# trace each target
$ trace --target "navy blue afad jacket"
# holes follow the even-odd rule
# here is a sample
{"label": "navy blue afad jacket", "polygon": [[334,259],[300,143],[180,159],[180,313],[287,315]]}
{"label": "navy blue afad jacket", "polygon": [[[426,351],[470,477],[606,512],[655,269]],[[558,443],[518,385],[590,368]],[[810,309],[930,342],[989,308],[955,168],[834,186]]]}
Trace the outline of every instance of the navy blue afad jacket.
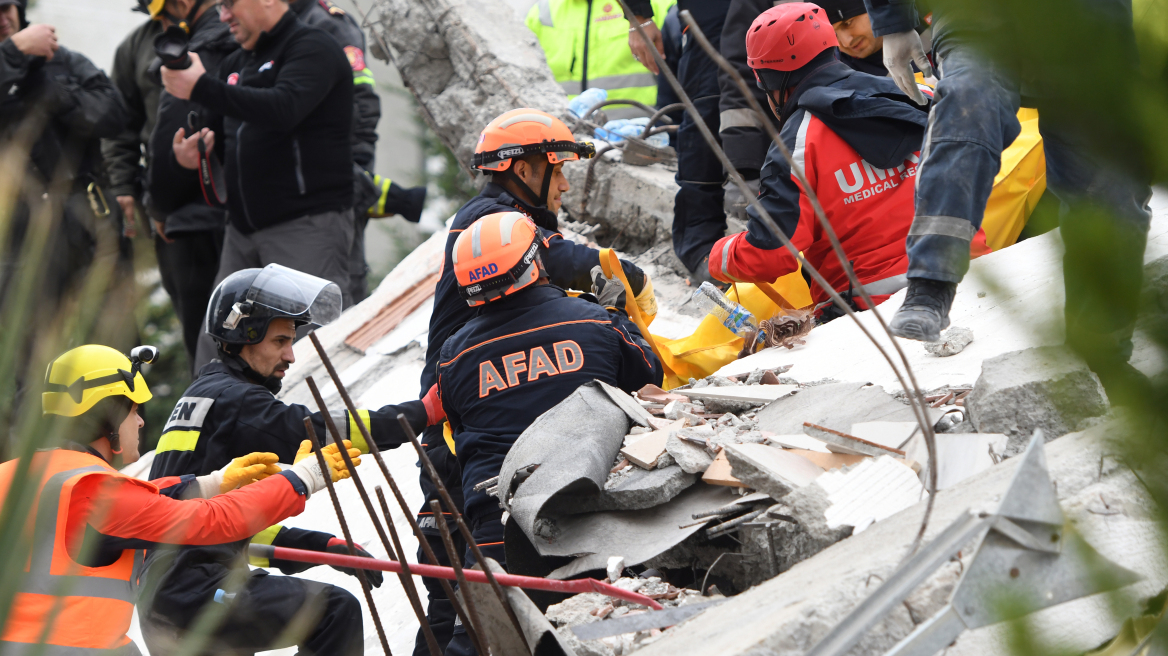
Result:
{"label": "navy blue afad jacket", "polygon": [[441,351],[438,388],[452,429],[459,462],[463,469],[463,482],[467,511],[473,514],[475,503],[495,503],[480,493],[472,495],[471,486],[497,474],[510,446],[535,419],[570,395],[581,385],[597,379],[631,393],[647,384],[661,384],[664,369],[634,324],[623,313],[609,310],[588,300],[571,297],[554,285],[537,285],[486,305],[480,314],[447,340]]}
{"label": "navy blue afad jacket", "polygon": [[478,196],[468,202],[458,211],[450,228],[445,248],[441,277],[436,287],[434,305],[430,321],[425,365],[421,378],[421,395],[425,395],[435,382],[439,353],[447,338],[476,315],[477,310],[470,307],[458,292],[451,254],[458,235],[480,218],[495,213],[513,211],[519,211],[532,218],[549,244],[544,260],[551,282],[557,286],[587,291],[591,286],[590,270],[599,264],[599,251],[567,240],[558,233],[555,215],[549,211],[533,208],[517,199],[499,185],[488,183]]}

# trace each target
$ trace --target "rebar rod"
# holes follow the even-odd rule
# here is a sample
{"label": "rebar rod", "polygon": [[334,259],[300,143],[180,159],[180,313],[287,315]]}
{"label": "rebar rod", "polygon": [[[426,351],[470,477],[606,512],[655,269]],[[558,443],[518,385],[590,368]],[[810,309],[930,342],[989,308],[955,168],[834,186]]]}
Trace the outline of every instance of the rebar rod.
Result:
{"label": "rebar rod", "polygon": [[[463,600],[473,621],[475,631],[485,639],[486,634],[482,630],[481,619],[478,614],[476,604],[470,592],[462,565],[462,554],[458,553],[447,525],[444,520],[438,526],[442,542],[446,551],[460,589],[464,592]],[[431,511],[437,515],[441,513],[441,506],[437,500],[431,500],[430,505]],[[489,646],[485,644],[480,649],[480,656],[490,652],[481,650]],[[485,571],[487,565],[483,564],[483,568]]]}
{"label": "rebar rod", "polygon": [[[415,519],[415,513],[409,505],[388,468],[375,441],[342,382],[326,351],[313,331],[308,335],[324,365],[351,417],[356,424],[390,489],[404,514],[409,520],[409,524],[423,552],[430,564],[437,566],[439,562],[431,545]],[[441,580],[440,585],[457,614],[465,626],[470,627],[470,618],[455,596],[453,588],[447,580]],[[477,634],[470,633],[476,645],[481,644]],[[436,517],[436,522],[442,518]]]}
{"label": "rebar rod", "polygon": [[[356,557],[353,540],[331,477],[331,470],[324,456],[310,417],[305,417],[304,422],[305,427],[328,491],[330,495],[350,555]],[[356,568],[355,573],[361,585],[379,638],[386,656],[392,655],[372,594],[372,588],[363,570]]]}
{"label": "rebar rod", "polygon": [[[327,429],[332,436],[351,476],[380,540],[387,553],[393,559],[395,551],[400,551],[400,544],[393,548],[376,512],[371,500],[349,453],[318,388],[312,376],[308,376],[305,381],[318,406]],[[419,622],[432,656],[441,656],[441,650],[427,620],[412,578],[401,574],[401,583],[412,608]]]}

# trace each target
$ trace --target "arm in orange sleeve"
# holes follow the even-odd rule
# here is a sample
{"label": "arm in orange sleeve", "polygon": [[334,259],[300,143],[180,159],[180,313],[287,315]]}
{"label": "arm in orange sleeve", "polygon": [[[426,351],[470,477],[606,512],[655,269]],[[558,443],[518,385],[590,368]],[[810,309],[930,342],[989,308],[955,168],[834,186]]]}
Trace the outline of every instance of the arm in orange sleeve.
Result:
{"label": "arm in orange sleeve", "polygon": [[122,476],[88,476],[81,480],[72,490],[69,523],[70,540],[74,532],[88,525],[102,537],[103,546],[110,547],[114,541],[122,549],[148,548],[158,544],[211,545],[243,540],[284,519],[302,512],[304,507],[306,487],[294,473],[286,471],[253,484],[210,499],[178,500],[162,496],[154,485]]}

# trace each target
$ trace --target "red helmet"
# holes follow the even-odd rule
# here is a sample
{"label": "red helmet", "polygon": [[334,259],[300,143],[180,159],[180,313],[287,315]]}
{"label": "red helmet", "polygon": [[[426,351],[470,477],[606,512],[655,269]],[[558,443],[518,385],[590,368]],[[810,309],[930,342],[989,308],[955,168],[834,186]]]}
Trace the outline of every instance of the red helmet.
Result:
{"label": "red helmet", "polygon": [[754,71],[760,87],[766,90],[782,90],[789,75],[778,75],[769,71],[789,73],[798,69],[811,62],[817,55],[830,48],[838,46],[838,41],[833,28],[824,11],[818,5],[807,3],[786,3],[771,8],[759,15],[753,22],[746,35],[748,64]]}
{"label": "red helmet", "polygon": [[542,276],[546,275],[540,254],[546,245],[537,227],[526,215],[514,211],[491,214],[480,218],[458,236],[452,251],[452,261],[460,295],[472,308],[514,293],[533,284]]}

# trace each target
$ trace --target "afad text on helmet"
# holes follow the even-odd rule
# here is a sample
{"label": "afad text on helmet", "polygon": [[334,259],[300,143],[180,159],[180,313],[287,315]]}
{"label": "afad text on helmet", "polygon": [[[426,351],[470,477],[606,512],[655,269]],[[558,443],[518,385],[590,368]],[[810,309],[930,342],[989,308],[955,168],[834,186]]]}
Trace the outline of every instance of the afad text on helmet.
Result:
{"label": "afad text on helmet", "polygon": [[495,274],[498,273],[498,265],[495,263],[492,263],[479,267],[471,271],[469,277],[469,281],[477,281]]}

